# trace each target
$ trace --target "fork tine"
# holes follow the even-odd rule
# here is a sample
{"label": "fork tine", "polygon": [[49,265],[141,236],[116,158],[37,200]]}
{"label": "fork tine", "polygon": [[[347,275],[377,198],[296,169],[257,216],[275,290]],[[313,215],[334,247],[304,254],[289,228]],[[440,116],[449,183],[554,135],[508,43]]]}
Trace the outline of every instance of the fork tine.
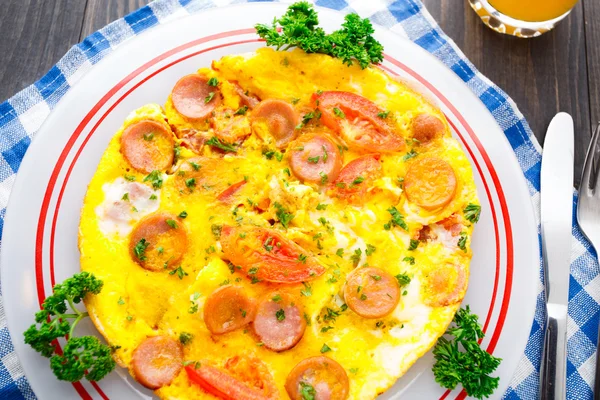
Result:
{"label": "fork tine", "polygon": [[592,196],[595,192],[596,187],[598,184],[598,179],[600,175],[599,171],[600,167],[600,163],[598,147],[598,143],[600,135],[600,122],[596,127],[592,136],[588,150],[586,155],[580,187],[580,191],[582,195]]}

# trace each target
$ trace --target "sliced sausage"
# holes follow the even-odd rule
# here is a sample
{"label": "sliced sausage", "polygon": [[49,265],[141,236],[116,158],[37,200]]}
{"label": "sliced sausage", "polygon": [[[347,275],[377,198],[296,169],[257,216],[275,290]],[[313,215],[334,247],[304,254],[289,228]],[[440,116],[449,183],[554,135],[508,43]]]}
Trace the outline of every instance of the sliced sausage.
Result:
{"label": "sliced sausage", "polygon": [[159,271],[167,269],[173,269],[177,267],[187,249],[187,230],[185,226],[179,218],[172,214],[164,212],[158,212],[149,215],[139,221],[132,231],[130,238],[129,248],[132,259],[144,268],[153,271]]}
{"label": "sliced sausage", "polygon": [[182,367],[183,357],[183,348],[179,341],[167,336],[156,336],[145,339],[134,351],[131,364],[134,376],[136,380],[146,387],[155,390],[169,384],[178,374]]}
{"label": "sliced sausage", "polygon": [[447,306],[461,302],[465,294],[467,287],[467,276],[465,270],[462,266],[450,263],[446,263],[430,269],[425,277],[424,288],[425,294],[423,297],[425,304],[434,307],[442,307]]}
{"label": "sliced sausage", "polygon": [[256,306],[254,300],[249,297],[240,286],[225,285],[212,292],[207,298],[204,307],[204,321],[209,331],[214,334],[223,334],[235,330],[248,324],[253,320]]}
{"label": "sliced sausage", "polygon": [[216,136],[220,139],[228,143],[241,143],[245,138],[251,134],[251,129],[249,121],[247,117],[243,115],[235,115],[236,110],[225,109],[216,112],[213,119],[211,121],[211,126],[213,129]]}
{"label": "sliced sausage", "polygon": [[457,185],[456,177],[453,169],[449,163],[439,158],[431,157],[417,159],[411,164],[407,171],[404,181],[404,190],[409,201],[427,210],[432,210],[446,206],[454,197]]}
{"label": "sliced sausage", "polygon": [[272,99],[267,99],[259,103],[253,111],[251,117],[253,125],[259,123],[266,123],[269,132],[275,140],[277,148],[284,148],[295,137],[296,129],[295,129],[299,122],[299,116],[292,105],[282,100]]}
{"label": "sliced sausage", "polygon": [[275,351],[282,351],[287,350],[293,347],[299,342],[303,335],[306,327],[306,322],[303,316],[303,310],[297,299],[289,293],[279,292],[275,292],[269,294],[262,299],[258,305],[255,319],[253,325],[255,332],[265,347]]}
{"label": "sliced sausage", "polygon": [[248,182],[245,180],[243,180],[234,184],[233,184],[226,189],[217,196],[217,200],[218,200],[225,203],[229,203],[233,200],[233,196]]}
{"label": "sliced sausage", "polygon": [[424,143],[443,136],[445,127],[440,119],[428,113],[422,113],[415,117],[412,122],[413,138],[419,140],[419,142]]}
{"label": "sliced sausage", "polygon": [[399,301],[400,297],[400,290],[397,281],[394,276],[379,268],[369,267],[357,269],[347,276],[347,280],[344,289],[344,299],[349,308],[359,315],[365,318],[380,318],[392,313]]}
{"label": "sliced sausage", "polygon": [[174,156],[174,141],[172,133],[162,124],[149,120],[142,120],[126,127],[121,137],[121,152],[130,165],[137,170],[145,173],[149,173],[155,170],[164,171],[172,165]]}
{"label": "sliced sausage", "polygon": [[288,375],[285,385],[285,389],[292,400],[306,400],[304,393],[310,393],[313,399],[318,400],[324,399],[331,400],[344,400],[348,398],[349,392],[349,380],[345,370],[341,365],[329,357],[323,356],[317,356],[308,358],[302,361],[295,366]]}
{"label": "sliced sausage", "polygon": [[332,186],[338,198],[339,197],[348,200],[349,202],[359,204],[365,201],[365,196],[368,189],[372,186],[374,182],[381,174],[381,164],[379,161],[379,155],[375,154],[373,155],[366,155],[353,160],[344,166]]}
{"label": "sliced sausage", "polygon": [[218,87],[208,85],[209,78],[205,76],[197,74],[191,74],[183,77],[176,83],[171,92],[171,98],[174,106],[178,113],[189,119],[195,120],[207,118],[211,113],[221,102],[221,96]]}
{"label": "sliced sausage", "polygon": [[278,231],[250,226],[233,227],[229,226],[223,226],[221,233],[220,241],[225,257],[235,265],[240,266],[242,271],[252,280],[282,283],[297,283],[314,279],[324,273],[325,269],[317,260],[301,247]]}
{"label": "sliced sausage", "polygon": [[342,165],[342,157],[338,148],[332,140],[325,134],[305,134],[295,141],[291,147],[290,165],[293,172],[299,179],[308,182],[319,183],[323,184],[332,182],[336,180]]}
{"label": "sliced sausage", "polygon": [[251,109],[255,108],[259,103],[261,101],[255,96],[250,94],[242,88],[239,84],[235,83],[234,82],[236,92],[240,98],[240,103],[242,106],[246,106]]}

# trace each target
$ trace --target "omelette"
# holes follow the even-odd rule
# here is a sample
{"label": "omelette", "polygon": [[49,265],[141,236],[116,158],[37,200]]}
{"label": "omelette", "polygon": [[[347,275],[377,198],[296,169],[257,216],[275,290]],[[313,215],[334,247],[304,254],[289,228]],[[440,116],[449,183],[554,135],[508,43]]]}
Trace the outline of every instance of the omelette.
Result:
{"label": "omelette", "polygon": [[479,206],[470,163],[450,130],[443,113],[422,96],[376,67],[361,69],[326,55],[262,48],[253,53],[227,56],[176,81],[164,105],[147,104],[132,112],[110,142],[89,185],[81,213],[79,236],[81,267],[104,281],[104,291],[85,300],[95,326],[114,350],[115,361],[161,399],[373,399],[391,387],[445,332],[467,291],[473,225],[467,211]]}

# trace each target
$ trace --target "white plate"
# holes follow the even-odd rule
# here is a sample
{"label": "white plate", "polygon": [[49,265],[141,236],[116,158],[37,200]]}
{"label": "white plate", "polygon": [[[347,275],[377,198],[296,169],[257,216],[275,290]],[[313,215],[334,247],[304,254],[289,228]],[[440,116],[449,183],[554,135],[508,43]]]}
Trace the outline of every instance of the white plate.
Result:
{"label": "white plate", "polygon": [[[4,304],[15,348],[32,388],[40,399],[95,398],[117,399],[151,397],[151,392],[142,388],[121,367],[99,383],[72,384],[58,381],[51,372],[48,362],[23,343],[22,334],[33,321],[33,315],[54,284],[79,271],[77,240],[79,213],[87,186],[109,141],[129,112],[148,102],[163,104],[176,80],[224,55],[251,51],[262,46],[252,28],[258,22],[268,22],[285,11],[286,6],[279,4],[246,4],[202,12],[166,25],[156,27],[125,43],[95,66],[62,99],[42,127],[23,160],[13,190],[5,220],[1,261]],[[500,398],[508,384],[528,339],[538,291],[539,245],[532,206],[525,181],[509,143],[488,110],[457,76],[431,55],[413,43],[380,27],[375,34],[387,50],[383,68],[415,83],[440,105],[471,160],[482,207],[482,215],[472,240],[473,256],[469,289],[465,300],[480,317],[486,332],[483,348],[504,359],[497,372],[501,379],[494,398]],[[462,398],[458,390],[448,394],[435,383],[431,372],[432,358],[430,354],[422,359],[382,397],[388,399],[402,397],[413,399]],[[326,30],[332,31],[342,23],[342,14],[321,7],[319,17]],[[90,322],[78,329],[81,334],[97,334]]]}

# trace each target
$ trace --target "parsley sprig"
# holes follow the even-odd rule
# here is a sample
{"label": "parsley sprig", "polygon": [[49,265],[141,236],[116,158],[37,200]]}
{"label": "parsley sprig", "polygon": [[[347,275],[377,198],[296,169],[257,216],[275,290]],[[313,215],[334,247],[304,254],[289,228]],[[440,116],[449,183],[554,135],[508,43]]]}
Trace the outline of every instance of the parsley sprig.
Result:
{"label": "parsley sprig", "polygon": [[480,399],[489,397],[498,386],[500,378],[488,376],[499,367],[501,359],[493,356],[481,348],[478,341],[483,338],[484,334],[479,324],[477,315],[471,313],[468,305],[458,311],[453,320],[454,325],[447,330],[446,335],[453,336],[451,341],[441,336],[433,350],[436,361],[433,367],[434,378],[442,387],[453,390],[460,382],[468,395]]}
{"label": "parsley sprig", "polygon": [[[98,294],[102,290],[103,282],[88,272],[81,272],[54,286],[53,293],[45,299],[42,305],[43,309],[35,314],[35,323],[24,332],[25,343],[45,357],[50,358],[50,367],[58,379],[72,382],[76,382],[85,377],[89,381],[99,381],[114,369],[116,364],[112,357],[112,351],[110,347],[104,344],[95,336],[74,336],[75,329],[79,322],[88,316],[88,312],[81,312],[74,304],[79,304],[86,295]],[[69,335],[61,355],[55,345],[57,339]]]}
{"label": "parsley sprig", "polygon": [[[364,69],[370,64],[380,63],[383,59],[383,46],[373,38],[374,29],[368,19],[361,19],[359,15],[353,13],[346,15],[342,28],[330,34],[326,34],[324,30],[318,26],[318,16],[312,5],[305,1],[300,1],[289,6],[285,14],[280,18],[275,18],[272,25],[258,24],[255,27],[258,35],[265,40],[268,46],[274,46],[278,49],[286,50],[293,47],[297,47],[308,53],[323,53],[340,59],[349,66],[356,62]],[[281,34],[276,30],[281,26]]]}

